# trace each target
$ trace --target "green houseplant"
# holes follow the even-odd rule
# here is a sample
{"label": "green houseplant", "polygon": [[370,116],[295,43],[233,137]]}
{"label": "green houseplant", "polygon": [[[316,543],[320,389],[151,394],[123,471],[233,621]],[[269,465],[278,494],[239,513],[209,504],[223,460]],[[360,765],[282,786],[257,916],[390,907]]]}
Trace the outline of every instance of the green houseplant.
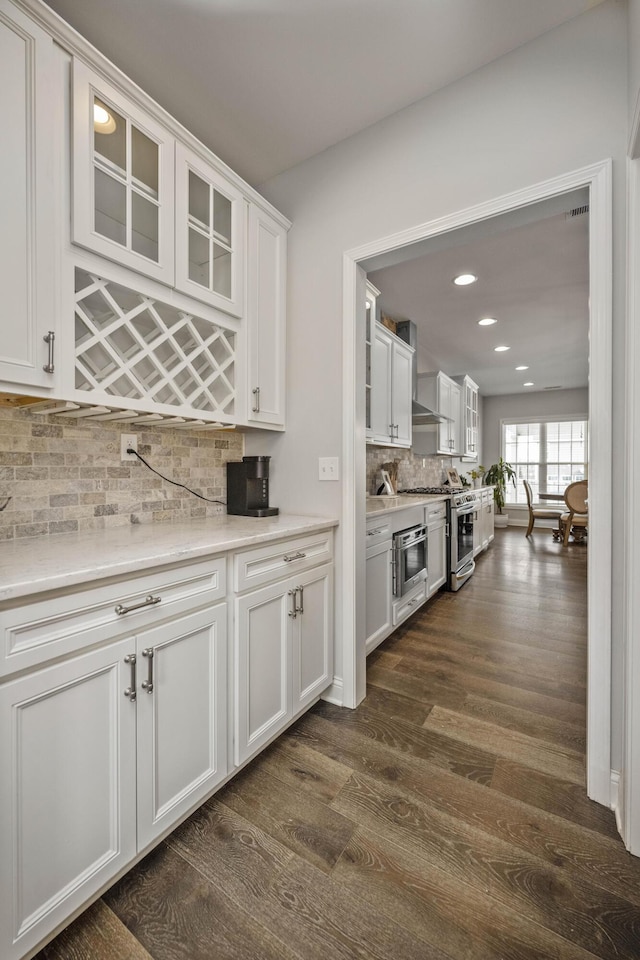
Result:
{"label": "green houseplant", "polygon": [[481,465],[478,465],[478,467],[473,469],[468,473],[475,488],[481,486],[482,480],[485,472],[485,468]]}
{"label": "green houseplant", "polygon": [[506,498],[506,487],[508,482],[513,482],[514,490],[516,485],[516,474],[511,464],[507,463],[501,456],[499,461],[490,466],[486,472],[484,478],[485,484],[494,486],[494,499],[498,513],[502,516]]}

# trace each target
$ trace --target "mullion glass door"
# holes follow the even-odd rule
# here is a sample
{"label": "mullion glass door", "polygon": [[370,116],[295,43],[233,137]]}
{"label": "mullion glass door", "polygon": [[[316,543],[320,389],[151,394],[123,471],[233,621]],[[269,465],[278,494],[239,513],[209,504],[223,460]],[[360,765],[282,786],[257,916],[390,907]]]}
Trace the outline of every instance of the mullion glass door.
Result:
{"label": "mullion glass door", "polygon": [[94,129],[94,228],[97,233],[118,244],[157,263],[159,254],[159,153],[157,144],[111,105],[94,94],[93,107]]}

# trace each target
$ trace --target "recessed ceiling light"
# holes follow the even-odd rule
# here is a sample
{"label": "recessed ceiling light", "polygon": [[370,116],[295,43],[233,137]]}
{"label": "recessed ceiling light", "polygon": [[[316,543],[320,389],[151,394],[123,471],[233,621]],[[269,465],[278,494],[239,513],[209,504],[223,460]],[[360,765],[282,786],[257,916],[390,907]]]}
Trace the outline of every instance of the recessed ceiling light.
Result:
{"label": "recessed ceiling light", "polygon": [[456,285],[462,286],[471,284],[477,281],[477,276],[469,273],[465,273],[454,277],[452,282]]}
{"label": "recessed ceiling light", "polygon": [[97,133],[108,134],[113,133],[116,128],[115,118],[110,114],[106,108],[97,102],[94,102],[93,111],[94,129]]}
{"label": "recessed ceiling light", "polygon": [[495,318],[485,317],[487,318],[480,319],[478,322],[479,325],[486,326],[492,325],[498,322]]}
{"label": "recessed ceiling light", "polygon": [[534,383],[532,382],[525,382],[523,385],[523,386],[528,387],[530,387],[534,385]]}
{"label": "recessed ceiling light", "polygon": [[523,371],[528,369],[530,368],[526,365],[520,365],[515,368],[516,371]]}
{"label": "recessed ceiling light", "polygon": [[506,351],[510,349],[510,347],[505,345],[501,345],[494,348],[495,353],[496,352],[502,352]]}

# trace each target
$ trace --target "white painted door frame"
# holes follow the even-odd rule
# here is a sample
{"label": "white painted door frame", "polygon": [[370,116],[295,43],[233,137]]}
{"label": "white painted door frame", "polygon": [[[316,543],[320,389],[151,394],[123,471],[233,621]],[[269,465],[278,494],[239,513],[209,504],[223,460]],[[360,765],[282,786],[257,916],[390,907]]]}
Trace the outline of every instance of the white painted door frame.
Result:
{"label": "white painted door frame", "polygon": [[611,512],[612,318],[612,160],[606,160],[347,251],[343,257],[343,382],[344,386],[343,457],[344,470],[342,523],[344,554],[342,638],[344,653],[343,669],[344,705],[353,707],[364,697],[366,680],[365,635],[362,594],[357,587],[366,563],[364,537],[360,535],[365,516],[366,464],[364,429],[364,307],[358,303],[362,285],[362,268],[358,265],[367,259],[521,207],[586,186],[590,192],[589,260],[590,264],[590,379],[589,402],[590,438],[589,484],[592,507],[590,511],[588,581],[589,596],[588,637],[587,764],[587,793],[592,799],[609,807],[611,803]]}
{"label": "white painted door frame", "polygon": [[[637,593],[640,574],[640,547],[637,516],[629,510],[626,515],[629,523],[625,554],[625,643],[624,659],[625,693],[623,767],[619,798],[618,824],[627,848],[640,857],[640,598]],[[628,199],[628,226],[627,249],[628,291],[626,337],[626,419],[625,429],[627,457],[625,467],[626,486],[625,502],[630,503],[640,472],[640,445],[638,434],[640,427],[640,392],[636,380],[640,366],[640,336],[637,331],[640,320],[640,271],[637,263],[640,252],[640,100],[639,96],[632,128],[627,169]]]}

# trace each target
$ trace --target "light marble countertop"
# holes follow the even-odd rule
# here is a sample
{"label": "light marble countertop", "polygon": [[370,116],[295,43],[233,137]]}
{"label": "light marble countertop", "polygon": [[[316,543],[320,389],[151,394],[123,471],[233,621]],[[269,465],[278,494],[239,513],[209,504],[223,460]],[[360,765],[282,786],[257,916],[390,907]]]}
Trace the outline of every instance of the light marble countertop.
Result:
{"label": "light marble countertop", "polygon": [[226,515],[180,523],[154,524],[134,524],[101,531],[92,531],[10,541],[0,544],[0,601],[14,600],[32,594],[71,587],[105,578],[141,572],[154,567],[250,547],[275,540],[318,532],[337,526],[338,520],[319,517],[280,514],[274,517],[252,518]]}
{"label": "light marble countertop", "polygon": [[423,506],[433,502],[449,500],[450,495],[442,494],[425,494],[416,495],[400,494],[396,496],[388,496],[380,497],[368,496],[366,502],[366,516],[379,515],[391,513],[401,510],[416,506]]}

